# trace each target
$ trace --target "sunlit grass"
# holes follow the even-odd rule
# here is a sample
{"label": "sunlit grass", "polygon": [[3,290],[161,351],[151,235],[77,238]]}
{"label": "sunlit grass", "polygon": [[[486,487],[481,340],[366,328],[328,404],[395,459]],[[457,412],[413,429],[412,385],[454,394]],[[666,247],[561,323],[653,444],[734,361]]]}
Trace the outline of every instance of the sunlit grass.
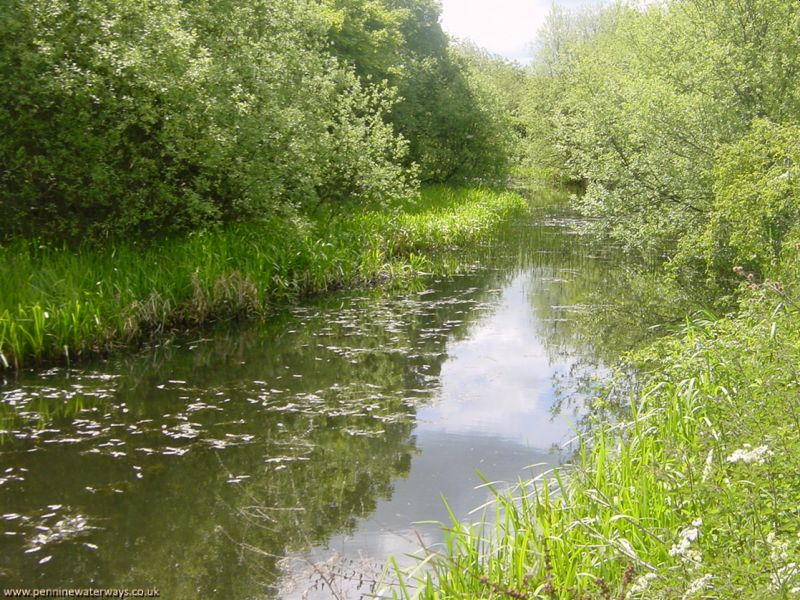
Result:
{"label": "sunlit grass", "polygon": [[85,354],[103,352],[179,326],[194,326],[214,320],[266,315],[274,307],[302,296],[344,287],[368,285],[433,269],[432,253],[484,240],[512,215],[524,211],[527,203],[516,194],[479,189],[455,189],[439,187],[424,189],[419,199],[399,206],[321,210],[312,218],[280,218],[254,223],[244,223],[164,241],[143,248],[127,243],[116,243],[106,248],[50,248],[31,241],[18,241],[0,250],[0,368],[16,368],[32,362],[57,359],[68,361]]}

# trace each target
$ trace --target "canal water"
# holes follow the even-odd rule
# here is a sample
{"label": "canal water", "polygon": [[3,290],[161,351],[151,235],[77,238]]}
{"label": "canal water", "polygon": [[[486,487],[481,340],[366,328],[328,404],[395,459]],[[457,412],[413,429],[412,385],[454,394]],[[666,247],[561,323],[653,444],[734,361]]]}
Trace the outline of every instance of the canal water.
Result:
{"label": "canal water", "polygon": [[563,459],[556,449],[572,435],[582,413],[580,383],[604,371],[599,345],[583,325],[601,291],[622,267],[613,252],[590,249],[576,231],[576,222],[548,204],[535,201],[533,215],[513,225],[498,240],[460,255],[461,275],[426,279],[404,289],[337,294],[306,302],[264,323],[223,327],[151,349],[70,370],[55,369],[19,377],[0,386],[0,587],[77,588],[159,588],[162,598],[357,598],[372,591],[390,554],[406,565],[423,544],[432,548],[442,539],[438,527],[426,521],[449,520],[443,499],[460,519],[489,498],[483,480],[511,483],[536,474]]}

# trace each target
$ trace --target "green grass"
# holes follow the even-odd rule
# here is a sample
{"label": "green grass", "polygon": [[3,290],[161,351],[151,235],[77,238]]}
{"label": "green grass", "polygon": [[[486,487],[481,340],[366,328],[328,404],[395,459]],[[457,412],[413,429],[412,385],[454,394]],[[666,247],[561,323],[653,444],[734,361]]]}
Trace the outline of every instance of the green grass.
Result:
{"label": "green grass", "polygon": [[476,598],[611,599],[666,598],[774,599],[800,597],[800,327],[800,311],[780,285],[765,283],[751,291],[738,316],[688,324],[682,333],[661,340],[630,357],[641,373],[642,388],[631,398],[630,417],[622,421],[598,420],[581,439],[574,461],[534,481],[521,482],[512,492],[497,493],[483,520],[476,525],[455,520],[445,528],[446,542],[424,556],[424,567],[405,577],[405,590],[396,590],[397,596],[434,599]]}
{"label": "green grass", "polygon": [[469,245],[490,237],[504,222],[526,210],[527,203],[518,195],[481,189],[456,189],[433,187],[425,189],[417,200],[400,205],[370,209],[345,206],[338,211],[322,210],[312,218],[275,218],[262,222],[244,223],[159,242],[144,248],[128,243],[117,243],[105,248],[54,249],[21,240],[0,249],[0,368],[12,369],[45,361],[72,360],[76,357],[108,351],[180,327],[198,326],[214,320],[267,315],[273,308],[303,296],[345,287],[368,285],[431,270],[433,253]]}

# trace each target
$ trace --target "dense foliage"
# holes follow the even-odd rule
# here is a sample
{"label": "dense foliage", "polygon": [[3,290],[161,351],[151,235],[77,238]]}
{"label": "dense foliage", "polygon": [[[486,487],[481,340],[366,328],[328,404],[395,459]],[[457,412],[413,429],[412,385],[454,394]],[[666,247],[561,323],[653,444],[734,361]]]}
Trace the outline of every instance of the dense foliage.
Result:
{"label": "dense foliage", "polygon": [[505,170],[511,145],[504,107],[498,103],[491,85],[470,60],[463,47],[449,43],[438,22],[440,5],[432,0],[326,0],[337,16],[331,35],[334,52],[353,66],[363,81],[386,81],[398,90],[399,98],[388,119],[410,144],[407,164],[418,163],[422,180],[440,182],[501,175]]}
{"label": "dense foliage", "polygon": [[125,234],[148,235],[190,230],[225,221],[270,217],[278,213],[351,199],[370,202],[406,197],[413,192],[417,170],[429,181],[497,174],[504,165],[503,137],[486,96],[451,49],[438,23],[438,6],[428,0],[331,0],[322,4],[308,0],[221,2],[144,1],[2,0],[0,20],[4,36],[0,51],[0,239],[21,235],[75,240]]}
{"label": "dense foliage", "polygon": [[73,237],[111,233],[183,230],[210,223],[272,212],[278,204],[299,204],[351,195],[369,198],[406,193],[407,184],[396,162],[405,148],[381,118],[392,98],[378,87],[364,88],[355,76],[323,51],[326,22],[305,3],[193,3],[190,10],[180,2],[63,2],[11,2],[2,12],[6,35],[1,58],[2,155],[3,234],[36,232],[45,236]]}
{"label": "dense foliage", "polygon": [[[797,264],[786,271],[791,291],[769,284],[752,285],[737,317],[695,323],[632,355],[639,372],[640,389],[630,396],[630,414],[622,420],[597,419],[580,443],[574,463],[508,492],[497,491],[496,510],[482,523],[470,525],[456,519],[446,529],[446,542],[441,553],[428,552],[415,580],[422,598],[630,599],[793,598],[800,590],[798,527],[800,432],[797,398],[800,337],[797,330]],[[609,398],[597,398],[598,406]]]}
{"label": "dense foliage", "polygon": [[[791,598],[800,593],[799,494],[800,421],[797,408],[800,288],[800,87],[800,4],[781,0],[668,0],[661,2],[622,2],[573,14],[554,10],[539,40],[537,58],[530,71],[526,149],[540,170],[581,184],[584,193],[574,196],[591,229],[656,260],[624,279],[627,320],[614,320],[613,332],[645,330],[642,308],[652,303],[671,304],[658,325],[670,334],[635,349],[592,404],[572,462],[508,492],[496,492],[495,512],[482,523],[468,525],[454,517],[441,552],[425,551],[421,566],[411,579],[423,598],[643,599],[648,598]],[[709,311],[686,318],[686,284],[704,282],[702,300],[730,311],[722,318]],[[602,306],[581,322],[590,336],[606,338]],[[411,597],[411,585],[402,587],[400,596]]]}
{"label": "dense foliage", "polygon": [[[800,64],[800,5],[782,0],[749,0],[734,3],[691,0],[648,4],[645,8],[620,2],[602,10],[574,14],[554,11],[544,31],[533,73],[536,83],[530,101],[544,120],[537,133],[546,142],[541,156],[570,178],[583,182],[587,191],[578,201],[586,214],[597,219],[597,227],[632,248],[676,251],[675,241],[682,241],[679,264],[730,272],[731,261],[746,261],[758,266],[776,255],[783,233],[792,226],[793,210],[787,204],[795,180],[796,127],[800,120],[800,91],[796,85]],[[743,213],[760,215],[748,225],[734,223]],[[698,233],[703,232],[702,252],[697,253]]]}

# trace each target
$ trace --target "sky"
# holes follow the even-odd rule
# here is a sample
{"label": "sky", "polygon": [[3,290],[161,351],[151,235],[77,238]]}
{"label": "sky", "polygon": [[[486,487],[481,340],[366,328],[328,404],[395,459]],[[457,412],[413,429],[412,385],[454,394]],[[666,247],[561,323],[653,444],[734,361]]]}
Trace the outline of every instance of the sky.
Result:
{"label": "sky", "polygon": [[536,36],[536,32],[543,23],[554,3],[565,8],[573,8],[588,4],[596,4],[598,0],[442,0],[443,10],[441,22],[443,29],[448,33],[456,37],[470,40],[489,51],[512,60],[526,62],[531,57],[529,48]]}

